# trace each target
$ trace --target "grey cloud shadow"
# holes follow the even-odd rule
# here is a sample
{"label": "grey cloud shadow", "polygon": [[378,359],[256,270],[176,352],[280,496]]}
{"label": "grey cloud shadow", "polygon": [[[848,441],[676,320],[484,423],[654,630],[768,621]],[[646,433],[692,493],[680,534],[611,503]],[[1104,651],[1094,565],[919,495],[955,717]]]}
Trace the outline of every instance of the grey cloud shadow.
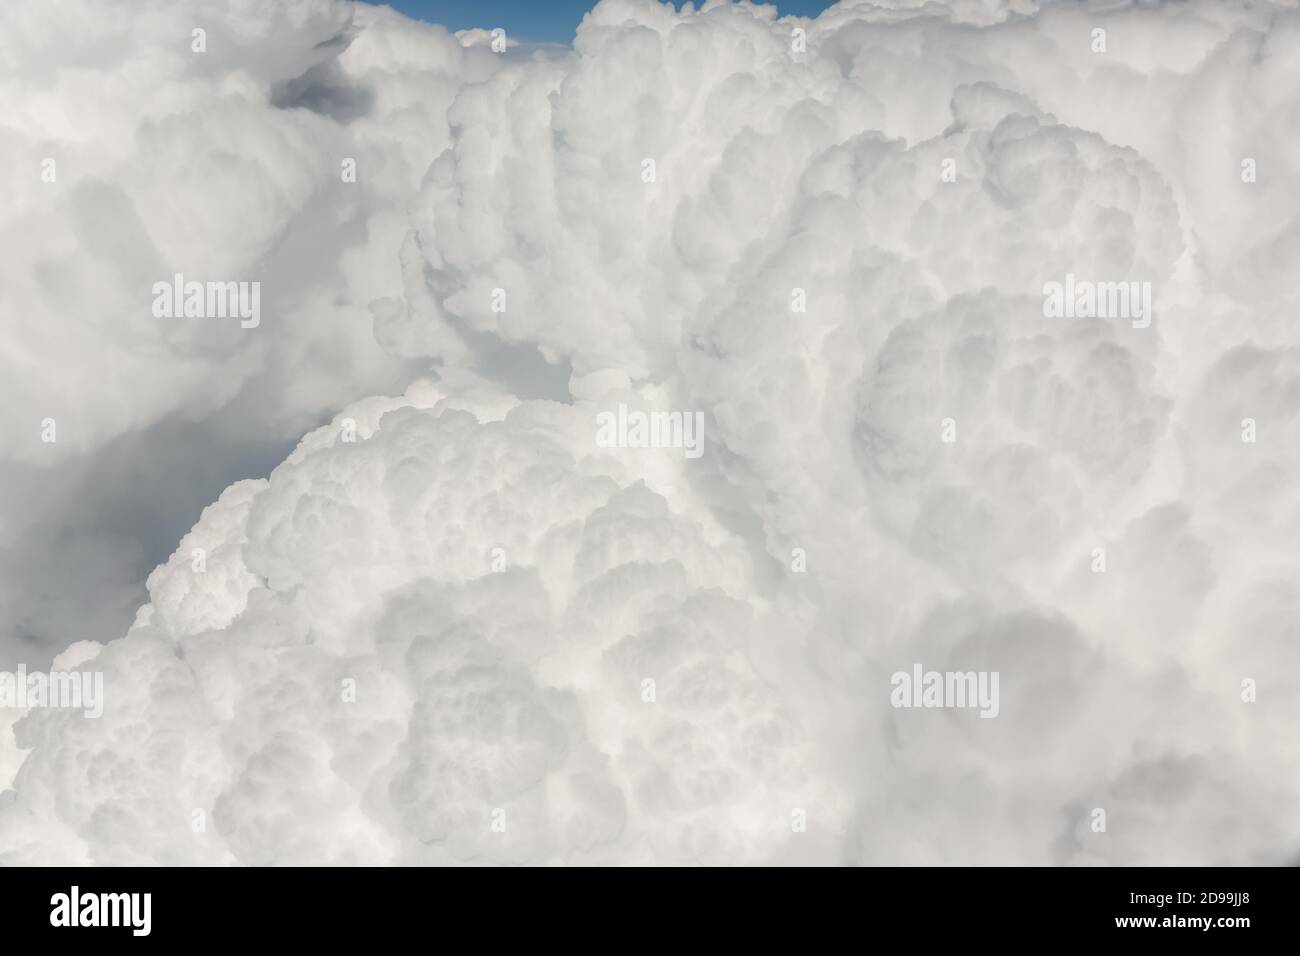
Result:
{"label": "grey cloud shadow", "polygon": [[297,441],[241,435],[235,429],[214,427],[212,422],[167,420],[141,431],[122,435],[90,455],[55,470],[9,465],[0,474],[4,499],[24,521],[15,540],[0,553],[0,588],[6,613],[0,620],[0,667],[11,669],[21,662],[32,668],[45,668],[61,650],[80,640],[110,641],[122,637],[148,597],[143,582],[154,567],[166,560],[205,508],[236,480],[265,476],[285,458]]}
{"label": "grey cloud shadow", "polygon": [[281,109],[301,108],[330,118],[342,124],[346,124],[371,114],[375,104],[375,96],[371,90],[353,86],[333,59],[312,67],[303,74],[276,87],[272,93],[272,106]]}

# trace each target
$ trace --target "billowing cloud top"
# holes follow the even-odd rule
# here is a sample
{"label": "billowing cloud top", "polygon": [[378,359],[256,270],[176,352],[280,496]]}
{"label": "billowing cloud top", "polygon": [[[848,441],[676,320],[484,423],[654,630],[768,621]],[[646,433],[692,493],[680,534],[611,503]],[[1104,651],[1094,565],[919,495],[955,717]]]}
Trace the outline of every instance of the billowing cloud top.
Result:
{"label": "billowing cloud top", "polygon": [[[320,353],[353,353],[341,313],[365,312],[384,350],[427,371],[398,398],[363,398],[308,435],[269,478],[231,485],[148,581],[150,600],[124,638],[70,648],[61,663],[105,673],[104,716],[34,709],[17,722],[0,832],[6,862],[182,863],[733,862],[1133,864],[1283,862],[1297,853],[1300,575],[1300,356],[1292,319],[1300,302],[1300,150],[1295,146],[1300,20],[1293,5],[844,2],[809,21],[764,6],[604,0],[584,19],[571,52],[493,53],[485,35],[452,36],[358,4],[285,2],[247,11],[234,1],[203,17],[236,55],[222,73],[159,51],[164,33],[199,23],[183,8],[115,45],[145,52],[98,66],[124,89],[87,88],[57,23],[8,35],[0,59],[47,99],[12,120],[12,155],[69,129],[134,123],[133,145],[113,157],[84,132],[88,175],[56,196],[12,186],[1,302],[49,317],[20,331],[13,421],[28,422],[68,377],[90,442],[176,407],[200,418],[271,355],[320,368]],[[198,325],[167,332],[132,302],[143,277],[175,268],[231,275],[267,259],[299,216],[336,230],[349,209],[363,218],[355,242],[323,235],[334,269],[285,267],[281,326],[262,338]],[[1000,676],[995,720],[971,710],[899,707],[890,676],[914,667]],[[601,421],[668,411],[703,422],[702,454],[601,441]],[[372,380],[358,373],[336,388],[277,389],[264,417],[286,426]],[[361,212],[322,185],[345,147],[380,175]],[[1075,316],[1075,285],[1136,283],[1121,315]],[[92,361],[130,371],[163,351],[169,373],[129,388],[82,371]],[[1054,283],[1071,298],[1068,316],[1049,308]]]}

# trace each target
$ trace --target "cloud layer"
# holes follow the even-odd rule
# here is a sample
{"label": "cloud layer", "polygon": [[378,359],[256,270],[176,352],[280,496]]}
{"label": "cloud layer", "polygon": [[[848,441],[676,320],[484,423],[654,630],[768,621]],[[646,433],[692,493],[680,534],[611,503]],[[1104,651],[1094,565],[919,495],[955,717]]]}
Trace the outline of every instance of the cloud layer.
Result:
{"label": "cloud layer", "polygon": [[[7,411],[33,438],[10,449],[17,466],[48,468],[34,423],[62,395],[86,437],[59,444],[66,461],[167,416],[236,421],[279,437],[344,404],[265,478],[231,484],[148,581],[149,600],[124,638],[69,648],[61,663],[104,670],[109,699],[102,719],[35,710],[17,722],[0,833],[6,862],[189,863],[719,862],[1145,864],[1284,862],[1296,855],[1297,746],[1300,363],[1296,332],[1300,154],[1293,136],[1300,22],[1293,5],[1145,4],[1115,9],[1024,2],[842,3],[810,22],[744,3],[675,10],[648,0],[604,0],[585,18],[571,52],[492,50],[359,4],[290,2],[204,14],[230,51],[225,72],[162,54],[151,31],[122,35],[141,55],[101,65],[130,91],[107,92],[95,122],[137,125],[117,158],[85,137],[97,168],[48,194],[13,185],[9,307],[45,314],[11,350],[21,398]],[[277,322],[263,331],[160,330],[131,296],[179,266],[234,277],[258,267],[277,277]],[[891,707],[890,676],[913,667],[1001,674],[999,716]],[[1045,318],[1043,286],[1066,277],[1151,284],[1153,320]],[[705,454],[598,444],[596,416],[619,407],[704,414]],[[51,71],[35,34],[0,48],[17,75],[43,76],[50,104],[85,106],[76,71]],[[57,109],[33,110],[1,141],[33,163]],[[427,373],[397,398],[356,398],[418,367]],[[338,156],[357,155],[363,190],[337,185]],[[123,318],[97,335],[92,313]]]}

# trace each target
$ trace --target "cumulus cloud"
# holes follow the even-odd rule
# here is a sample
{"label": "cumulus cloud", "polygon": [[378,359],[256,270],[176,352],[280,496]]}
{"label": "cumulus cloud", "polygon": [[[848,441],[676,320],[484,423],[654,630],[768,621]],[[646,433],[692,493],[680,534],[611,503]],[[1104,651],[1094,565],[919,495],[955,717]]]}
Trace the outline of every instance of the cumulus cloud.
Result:
{"label": "cumulus cloud", "polygon": [[[0,11],[0,102],[5,103],[0,129],[0,244],[0,302],[7,328],[0,363],[9,398],[0,409],[0,479],[7,505],[0,531],[1,592],[12,617],[0,639],[0,657],[37,662],[105,624],[124,627],[143,595],[138,584],[211,498],[234,479],[268,471],[302,434],[351,400],[408,382],[412,367],[379,349],[371,330],[370,302],[401,290],[399,254],[411,203],[428,163],[448,144],[447,108],[460,84],[497,67],[491,54],[468,51],[444,29],[414,24],[388,10],[329,0],[260,4],[188,2],[15,3]],[[153,285],[179,274],[192,281],[261,282],[262,322],[251,330],[230,319],[159,321],[153,310]],[[355,163],[355,181],[345,181],[344,163]]]}
{"label": "cumulus cloud", "polygon": [[[153,598],[125,639],[108,644],[94,659],[115,699],[98,723],[60,710],[33,712],[18,728],[18,746],[32,748],[15,783],[15,860],[39,861],[50,851],[43,835],[96,861],[209,863],[528,861],[554,854],[726,861],[748,858],[784,825],[784,808],[817,785],[806,758],[805,731],[745,655],[772,625],[744,548],[701,507],[675,507],[631,461],[593,448],[588,410],[555,402],[466,401],[420,385],[406,399],[358,408],[359,441],[347,442],[334,424],[317,431],[269,478],[230,487],[149,581]],[[88,753],[104,749],[125,789],[106,795],[84,775]],[[210,837],[191,839],[190,803],[212,813]],[[207,573],[192,572],[191,546],[207,551]],[[494,810],[504,813],[505,835],[489,827]],[[72,799],[60,808],[45,799],[57,792]]]}
{"label": "cumulus cloud", "polygon": [[[84,445],[173,414],[198,422],[253,395],[270,435],[339,409],[265,477],[229,485],[148,581],[149,600],[124,636],[101,632],[73,657],[107,675],[104,717],[34,710],[16,723],[0,842],[10,862],[182,863],[735,862],[1131,864],[1283,862],[1297,853],[1296,622],[1300,397],[1294,315],[1300,154],[1288,134],[1300,22],[1292,4],[1065,5],[1016,1],[841,3],[811,21],[746,3],[675,8],[648,0],[605,0],[585,17],[571,50],[493,54],[477,32],[458,37],[359,5],[285,2],[248,21],[232,8],[226,73],[156,52],[102,67],[146,92],[127,151],[82,182],[46,199],[23,185],[13,292],[62,323],[28,331],[13,355],[45,355],[76,387],[37,372],[11,415],[38,420],[42,390],[92,414]],[[283,265],[279,320],[264,337],[173,330],[161,341],[132,280],[183,261],[197,272]],[[999,713],[894,707],[890,676],[913,668],[1001,675]],[[597,442],[597,418],[616,409],[703,414],[705,454]],[[1048,317],[1044,287],[1071,278],[1150,284],[1151,319]],[[73,348],[56,332],[91,294],[125,323]],[[345,147],[386,173],[366,191],[337,193],[329,166]],[[75,372],[90,361],[166,365],[138,389]],[[9,138],[27,151],[52,134],[29,116]],[[46,96],[62,105],[80,78],[54,72]],[[418,366],[424,375],[403,391],[379,380]],[[15,460],[43,468],[37,431]],[[125,233],[109,241],[86,225],[108,217]],[[39,229],[35,203],[70,204]],[[292,50],[268,59],[268,30]],[[193,86],[205,109],[174,105]],[[213,160],[234,135],[249,145]],[[298,383],[302,363],[325,381]]]}

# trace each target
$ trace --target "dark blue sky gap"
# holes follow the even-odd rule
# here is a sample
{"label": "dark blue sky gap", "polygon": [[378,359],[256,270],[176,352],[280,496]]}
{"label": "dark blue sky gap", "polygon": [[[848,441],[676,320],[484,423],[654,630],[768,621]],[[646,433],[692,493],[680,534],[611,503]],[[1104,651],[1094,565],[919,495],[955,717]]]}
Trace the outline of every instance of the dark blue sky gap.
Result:
{"label": "dark blue sky gap", "polygon": [[[387,0],[387,4],[409,16],[458,30],[473,27],[503,27],[510,36],[521,39],[566,43],[570,42],[583,15],[595,5],[595,0]],[[782,15],[815,16],[832,4],[834,0],[774,0]]]}

